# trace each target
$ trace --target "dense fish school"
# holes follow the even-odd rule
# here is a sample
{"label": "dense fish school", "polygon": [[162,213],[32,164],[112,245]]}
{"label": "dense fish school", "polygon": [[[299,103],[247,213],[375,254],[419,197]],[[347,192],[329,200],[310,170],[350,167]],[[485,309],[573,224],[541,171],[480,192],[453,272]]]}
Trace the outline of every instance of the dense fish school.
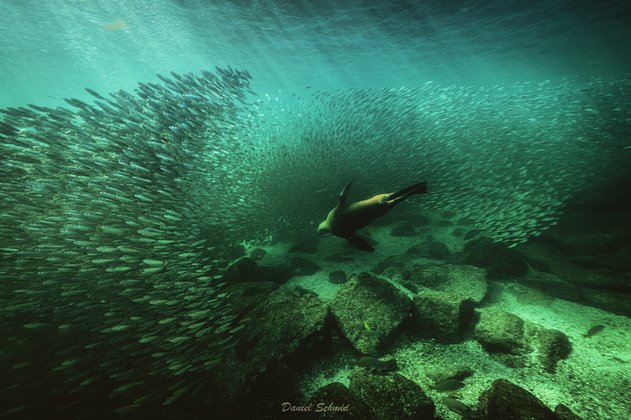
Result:
{"label": "dense fish school", "polygon": [[[2,211],[0,262],[2,317],[0,364],[9,368],[0,378],[4,415],[81,412],[90,417],[95,407],[73,407],[79,401],[107,402],[118,413],[164,413],[165,407],[186,407],[186,401],[203,398],[205,379],[242,326],[227,304],[221,271],[231,260],[230,248],[241,241],[271,238],[291,241],[315,234],[316,225],[347,181],[354,177],[358,196],[397,188],[411,180],[427,180],[431,191],[421,205],[432,209],[449,210],[475,221],[477,227],[494,239],[514,246],[554,225],[567,201],[591,186],[629,169],[624,134],[631,124],[631,79],[567,81],[480,87],[442,87],[431,83],[415,88],[319,92],[311,99],[283,105],[257,98],[249,89],[250,75],[245,71],[218,69],[212,73],[159,76],[161,83],[139,83],[133,94],[121,91],[106,96],[88,89],[93,102],[65,99],[72,108],[23,107],[0,109],[0,195]],[[28,404],[37,394],[38,408]]]}

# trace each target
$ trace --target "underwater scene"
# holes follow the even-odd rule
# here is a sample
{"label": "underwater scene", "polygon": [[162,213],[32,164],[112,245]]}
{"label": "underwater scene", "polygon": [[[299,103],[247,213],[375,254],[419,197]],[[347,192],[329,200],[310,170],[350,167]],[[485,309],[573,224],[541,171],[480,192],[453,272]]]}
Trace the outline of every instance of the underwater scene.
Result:
{"label": "underwater scene", "polygon": [[518,0],[497,1],[329,0],[0,0],[0,370],[0,418],[17,419],[560,419],[631,419],[631,3],[622,1]]}

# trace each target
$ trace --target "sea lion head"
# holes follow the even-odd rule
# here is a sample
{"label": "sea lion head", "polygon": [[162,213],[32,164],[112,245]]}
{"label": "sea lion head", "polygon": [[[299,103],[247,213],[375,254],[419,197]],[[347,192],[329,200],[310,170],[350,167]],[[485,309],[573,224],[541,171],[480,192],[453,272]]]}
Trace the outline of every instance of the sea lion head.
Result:
{"label": "sea lion head", "polygon": [[326,221],[321,222],[318,227],[318,236],[324,236],[330,234],[331,234],[331,229],[327,219]]}

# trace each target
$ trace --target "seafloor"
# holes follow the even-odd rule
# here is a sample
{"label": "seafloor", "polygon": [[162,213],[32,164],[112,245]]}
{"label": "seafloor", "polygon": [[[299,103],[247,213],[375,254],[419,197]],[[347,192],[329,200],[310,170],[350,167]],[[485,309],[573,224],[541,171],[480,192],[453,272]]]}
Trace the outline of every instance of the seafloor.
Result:
{"label": "seafloor", "polygon": [[[631,226],[626,209],[590,209],[582,202],[569,207],[558,226],[512,250],[484,238],[470,221],[451,213],[413,212],[412,205],[366,229],[377,249],[373,254],[356,250],[337,237],[309,238],[301,243],[248,243],[224,276],[232,283],[229,298],[245,325],[235,352],[225,356],[214,379],[218,390],[212,406],[229,417],[238,413],[264,418],[278,418],[288,406],[317,418],[463,418],[550,418],[623,419],[631,414],[631,327],[630,276]],[[349,411],[315,413],[318,402]],[[396,368],[382,361],[396,360]],[[358,359],[366,354],[378,359]]]}

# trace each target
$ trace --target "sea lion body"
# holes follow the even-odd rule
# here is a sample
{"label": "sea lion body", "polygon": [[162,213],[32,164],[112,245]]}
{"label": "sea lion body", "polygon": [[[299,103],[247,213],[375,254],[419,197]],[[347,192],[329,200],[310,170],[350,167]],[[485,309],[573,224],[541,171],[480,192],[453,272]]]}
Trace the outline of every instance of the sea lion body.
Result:
{"label": "sea lion body", "polygon": [[357,231],[373,222],[377,218],[387,212],[390,208],[388,201],[389,194],[380,194],[371,198],[353,203],[341,209],[337,207],[330,211],[326,220],[330,229],[330,233],[339,236],[344,237]]}
{"label": "sea lion body", "polygon": [[327,218],[318,226],[318,234],[321,235],[329,233],[348,240],[354,247],[367,251],[374,251],[374,248],[366,241],[355,234],[355,232],[372,223],[375,219],[384,214],[411,195],[425,193],[427,190],[425,182],[416,184],[395,193],[378,194],[368,199],[355,202],[346,206],[346,199],[352,180],[344,188],[341,193],[339,198],[338,205],[328,213]]}

